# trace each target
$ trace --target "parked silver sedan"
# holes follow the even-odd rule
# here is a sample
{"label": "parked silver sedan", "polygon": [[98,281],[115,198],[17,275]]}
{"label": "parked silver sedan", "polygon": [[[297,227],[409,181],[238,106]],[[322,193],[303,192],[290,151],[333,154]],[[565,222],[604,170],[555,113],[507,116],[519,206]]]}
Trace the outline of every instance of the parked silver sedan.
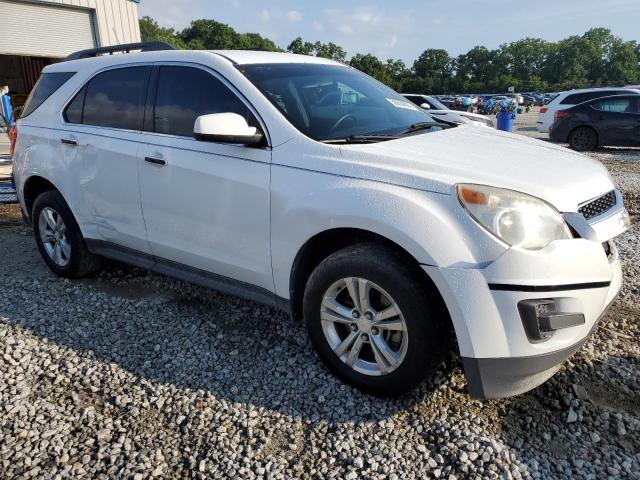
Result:
{"label": "parked silver sedan", "polygon": [[421,108],[428,111],[429,115],[451,122],[465,124],[470,124],[478,126],[485,126],[494,128],[494,123],[492,119],[488,117],[479,114],[468,112],[452,110],[437,99],[431,96],[418,94],[401,94],[407,99]]}

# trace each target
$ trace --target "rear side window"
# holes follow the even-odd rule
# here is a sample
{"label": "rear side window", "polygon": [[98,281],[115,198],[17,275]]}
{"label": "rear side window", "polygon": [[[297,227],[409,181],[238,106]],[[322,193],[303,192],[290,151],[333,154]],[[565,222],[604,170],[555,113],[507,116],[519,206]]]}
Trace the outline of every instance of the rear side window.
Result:
{"label": "rear side window", "polygon": [[627,98],[620,99],[613,99],[596,103],[592,106],[597,110],[606,112],[623,113],[635,113],[635,100]]}
{"label": "rear side window", "polygon": [[164,66],[159,69],[154,116],[154,128],[155,132],[180,136],[193,136],[193,132],[195,120],[199,115],[230,112],[239,114],[246,118],[248,123],[255,126],[257,123],[245,104],[230,89],[214,76],[203,70],[191,67],[171,66]]}
{"label": "rear side window", "polygon": [[148,80],[151,67],[130,67],[106,71],[96,76],[85,86],[69,105],[65,113],[68,122],[90,125],[132,130],[141,130],[142,126],[144,104]]}
{"label": "rear side window", "polygon": [[597,91],[570,95],[560,103],[563,104],[576,105],[588,101],[603,97],[624,94],[629,92],[615,91],[606,91]]}
{"label": "rear side window", "polygon": [[72,72],[55,72],[53,73],[46,73],[42,74],[26,101],[21,117],[21,119],[31,114],[40,106],[54,93],[76,73]]}

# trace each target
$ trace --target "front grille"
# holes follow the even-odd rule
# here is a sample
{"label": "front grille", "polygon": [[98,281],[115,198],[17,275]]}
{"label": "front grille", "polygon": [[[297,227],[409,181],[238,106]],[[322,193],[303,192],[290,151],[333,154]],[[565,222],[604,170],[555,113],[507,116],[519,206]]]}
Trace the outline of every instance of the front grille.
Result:
{"label": "front grille", "polygon": [[586,220],[596,217],[606,212],[615,206],[617,202],[615,191],[613,190],[606,194],[591,201],[582,206],[577,211],[582,214]]}

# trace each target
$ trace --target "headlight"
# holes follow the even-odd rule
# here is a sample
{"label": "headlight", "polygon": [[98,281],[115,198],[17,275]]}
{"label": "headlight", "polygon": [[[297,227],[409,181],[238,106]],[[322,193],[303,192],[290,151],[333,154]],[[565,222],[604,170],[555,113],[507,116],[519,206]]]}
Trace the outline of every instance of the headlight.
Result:
{"label": "headlight", "polygon": [[516,191],[480,185],[460,184],[457,188],[458,197],[462,205],[477,222],[494,235],[510,245],[531,250],[535,250],[543,248],[554,240],[567,239],[572,238],[570,230],[557,210],[542,200]]}

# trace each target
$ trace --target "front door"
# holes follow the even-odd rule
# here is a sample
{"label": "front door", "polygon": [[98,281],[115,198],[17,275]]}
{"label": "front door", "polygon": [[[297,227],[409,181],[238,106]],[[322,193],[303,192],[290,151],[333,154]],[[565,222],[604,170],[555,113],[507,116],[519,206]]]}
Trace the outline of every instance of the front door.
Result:
{"label": "front door", "polygon": [[599,111],[596,117],[598,121],[599,141],[600,145],[623,146],[631,146],[639,144],[636,136],[638,121],[637,108],[637,103],[635,99],[626,95],[625,97],[615,98],[604,100],[595,104],[593,108]]}
{"label": "front door", "polygon": [[267,148],[251,148],[243,146],[199,141],[193,138],[194,120],[201,114],[232,112],[246,116],[250,123],[257,124],[251,111],[226,84],[211,72],[196,66],[162,66],[157,67],[155,105],[152,121],[144,121],[148,129],[138,155],[142,207],[151,251],[155,256],[273,291],[270,248],[270,173],[271,151]]}

